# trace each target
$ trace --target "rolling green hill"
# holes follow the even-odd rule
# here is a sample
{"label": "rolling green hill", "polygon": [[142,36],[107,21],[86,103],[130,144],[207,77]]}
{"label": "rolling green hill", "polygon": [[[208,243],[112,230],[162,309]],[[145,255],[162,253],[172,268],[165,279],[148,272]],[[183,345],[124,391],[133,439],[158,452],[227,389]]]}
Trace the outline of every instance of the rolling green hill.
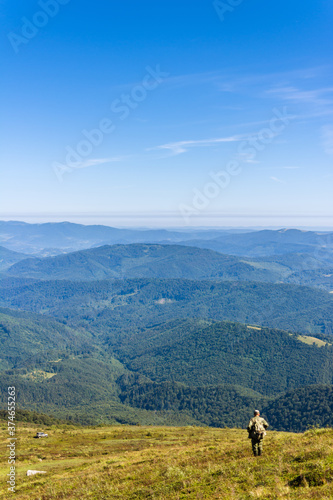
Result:
{"label": "rolling green hill", "polygon": [[240,386],[227,385],[196,387],[189,387],[176,382],[168,382],[156,383],[148,382],[141,376],[133,376],[124,375],[118,382],[122,389],[120,397],[122,402],[137,408],[182,411],[186,410],[204,424],[215,427],[246,427],[253,408],[260,408],[262,414],[269,423],[271,430],[294,432],[303,432],[311,427],[333,427],[333,386],[321,384],[300,387],[275,398],[269,398]]}
{"label": "rolling green hill", "polygon": [[117,387],[115,380],[126,371],[119,362],[110,357],[103,359],[87,355],[70,355],[48,361],[36,361],[21,369],[3,371],[0,375],[1,399],[4,403],[9,379],[11,384],[17,388],[17,401],[20,408],[41,412],[49,413],[58,417],[83,423],[116,422],[119,416],[119,422],[133,423],[139,421],[131,418],[131,411],[122,405],[117,397]]}
{"label": "rolling green hill", "polygon": [[153,412],[132,408],[123,404],[119,398],[120,389],[116,381],[123,375],[129,373],[121,363],[105,351],[104,347],[83,329],[75,330],[53,319],[32,313],[14,311],[0,309],[1,362],[0,367],[0,400],[4,409],[7,399],[7,389],[9,384],[16,387],[19,408],[36,412],[44,412],[69,420],[86,424],[105,422],[132,423],[132,424],[153,422],[164,424],[175,422],[179,424],[201,423],[188,414],[180,415],[170,411],[166,416],[161,412],[157,415]]}
{"label": "rolling green hill", "polygon": [[92,281],[105,279],[128,278],[188,279],[200,280],[207,279],[288,283],[318,287],[331,291],[333,286],[331,269],[333,262],[323,262],[314,255],[294,253],[260,258],[242,258],[218,253],[211,250],[175,245],[130,244],[100,247],[52,257],[24,259],[5,269],[5,275],[46,280]]}
{"label": "rolling green hill", "polygon": [[254,231],[245,233],[223,234],[215,238],[208,240],[195,240],[185,241],[184,244],[209,249],[228,254],[241,256],[254,257],[262,257],[280,255],[291,253],[304,253],[309,254],[323,261],[328,260],[332,263],[333,255],[333,233],[327,232],[304,231],[296,229],[281,229],[279,230],[270,230]]}
{"label": "rolling green hill", "polygon": [[173,245],[130,244],[124,245],[105,246],[58,256],[39,259],[27,259],[16,264],[6,271],[6,275],[27,278],[44,279],[61,279],[83,281],[116,278],[141,278],[180,279],[184,278],[193,279],[209,279],[267,281],[277,281],[282,272],[271,264],[265,268],[249,264],[236,257],[225,255],[209,250]]}
{"label": "rolling green hill", "polygon": [[330,292],[333,292],[333,268],[331,267],[329,268],[313,270],[304,270],[295,272],[289,275],[285,281],[289,283],[295,283],[313,287],[316,287],[324,289]]}
{"label": "rolling green hill", "polygon": [[320,290],[293,285],[261,283],[179,280],[156,280],[150,279],[100,281],[96,282],[41,281],[14,279],[2,279],[0,283],[0,306],[23,309],[50,315],[69,322],[73,326],[81,326],[98,335],[108,338],[115,338],[129,329],[135,331],[150,324],[160,323],[177,318],[201,318],[236,321],[243,323],[254,324],[294,331],[306,334],[333,334],[333,294]]}
{"label": "rolling green hill", "polygon": [[[108,423],[244,426],[254,406],[261,406],[271,417],[276,399],[299,389],[320,384],[330,387],[333,382],[333,295],[326,291],[294,284],[275,284],[264,281],[274,280],[323,279],[322,272],[329,273],[316,258],[293,254],[261,259],[247,259],[220,254],[211,251],[177,245],[134,244],[101,247],[51,258],[23,260],[6,271],[19,275],[0,279],[0,306],[7,309],[0,309],[0,339],[3,353],[0,357],[0,381],[3,404],[8,381],[17,387],[19,405],[25,409],[53,414],[57,417],[87,424]],[[295,430],[314,421],[312,413],[302,419],[303,406],[299,406],[290,424]],[[329,421],[329,396],[322,398],[321,422]],[[315,346],[304,335],[321,339]],[[276,429],[280,424],[272,419]]]}
{"label": "rolling green hill", "polygon": [[8,309],[0,309],[0,344],[1,348],[0,359],[0,365],[1,369],[9,369],[22,367],[26,364],[33,363],[37,360],[49,359],[58,353],[89,352],[92,348],[91,339],[91,335],[83,329],[76,330],[60,322],[48,317],[26,312],[13,311]]}
{"label": "rolling green hill", "polygon": [[10,250],[2,246],[0,246],[0,272],[4,271],[16,263],[27,258],[27,255]]}
{"label": "rolling green hill", "polygon": [[164,382],[158,383],[149,381],[146,377],[133,374],[120,376],[117,382],[121,389],[120,399],[123,403],[132,407],[155,411],[163,411],[186,412],[198,421],[206,425],[218,427],[246,427],[249,415],[253,408],[264,407],[270,399],[261,394],[243,387],[234,385],[226,385],[191,387],[175,382]]}
{"label": "rolling green hill", "polygon": [[[31,411],[27,410],[23,410],[16,408],[15,411],[15,422],[33,423],[36,424],[47,426],[59,424],[72,424],[72,422],[64,420],[58,419],[50,415],[45,414]],[[0,410],[0,420],[5,421],[6,425],[8,421],[8,410]]]}
{"label": "rolling green hill", "polygon": [[333,384],[333,347],[327,344],[322,347],[312,346],[300,341],[297,336],[281,330],[262,328],[255,328],[237,323],[225,322],[204,322],[200,320],[179,320],[156,326],[132,335],[113,348],[116,355],[129,370],[142,374],[157,382],[178,382],[191,386],[203,386],[227,384],[239,385],[265,395],[276,395],[303,385],[318,383]]}
{"label": "rolling green hill", "polygon": [[301,432],[306,430],[309,426],[326,427],[333,427],[333,385],[316,384],[298,388],[293,391],[289,391],[285,394],[269,403],[263,411],[274,429],[295,432]]}
{"label": "rolling green hill", "polygon": [[[21,258],[18,253],[11,266],[9,258],[3,261],[2,275],[45,280],[93,281],[107,279],[150,278],[165,279],[185,279],[202,280],[206,279],[236,281],[252,281],[278,283],[289,283],[314,287],[333,292],[333,253],[331,260],[321,259],[321,253],[293,253],[257,258],[224,255],[214,251],[200,248],[176,245],[131,244],[123,245],[105,246],[51,257],[37,258]],[[8,253],[14,253],[4,249]]]}
{"label": "rolling green hill", "polygon": [[323,340],[320,347],[303,342],[298,335],[279,330],[204,319],[192,319],[174,320],[140,328],[116,329],[110,335],[79,326],[75,329],[51,318],[31,313],[1,309],[0,313],[2,360],[0,375],[1,401],[5,404],[7,383],[16,386],[19,408],[53,414],[59,418],[87,424],[113,422],[130,423],[189,424],[223,426],[235,425],[244,427],[248,415],[255,406],[266,407],[271,398],[301,386],[312,384],[332,384],[333,372],[333,347]]}

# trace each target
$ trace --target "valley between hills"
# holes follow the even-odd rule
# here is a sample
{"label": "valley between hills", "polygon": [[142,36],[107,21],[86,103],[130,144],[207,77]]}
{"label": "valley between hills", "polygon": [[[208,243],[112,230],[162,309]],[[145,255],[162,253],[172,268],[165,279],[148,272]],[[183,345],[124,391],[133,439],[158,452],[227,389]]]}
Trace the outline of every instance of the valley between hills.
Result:
{"label": "valley between hills", "polygon": [[332,426],[333,336],[333,296],[331,288],[333,261],[331,234],[292,230],[239,232],[208,231],[186,232],[118,230],[110,227],[69,224],[48,224],[0,223],[1,261],[0,288],[0,378],[3,405],[9,383],[17,387],[18,408],[47,414],[83,425],[129,424],[134,425],[192,425],[218,427],[244,427],[254,407],[260,408],[274,430],[303,432],[312,425]]}

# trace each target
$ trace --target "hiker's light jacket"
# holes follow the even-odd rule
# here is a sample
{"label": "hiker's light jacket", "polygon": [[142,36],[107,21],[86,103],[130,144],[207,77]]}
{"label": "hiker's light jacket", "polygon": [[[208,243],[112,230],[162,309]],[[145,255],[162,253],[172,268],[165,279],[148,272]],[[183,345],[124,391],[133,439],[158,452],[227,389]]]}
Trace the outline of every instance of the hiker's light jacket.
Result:
{"label": "hiker's light jacket", "polygon": [[256,439],[257,436],[255,434],[255,426],[256,422],[260,423],[264,428],[265,429],[267,429],[269,425],[264,418],[263,418],[258,415],[251,419],[247,428],[247,429],[249,433],[249,438],[254,439]]}

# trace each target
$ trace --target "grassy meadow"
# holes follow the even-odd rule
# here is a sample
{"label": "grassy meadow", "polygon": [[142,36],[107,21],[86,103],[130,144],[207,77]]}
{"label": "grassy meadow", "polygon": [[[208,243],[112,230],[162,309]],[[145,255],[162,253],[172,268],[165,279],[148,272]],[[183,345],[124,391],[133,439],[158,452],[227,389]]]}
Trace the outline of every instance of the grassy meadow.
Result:
{"label": "grassy meadow", "polygon": [[[6,475],[9,471],[6,446],[7,430],[5,425],[1,423],[1,498],[12,498],[25,500],[74,499],[197,499],[322,499],[333,499],[333,429],[314,429],[301,434],[269,432],[265,442],[264,456],[256,458],[251,455],[251,443],[245,430],[201,427],[161,427],[117,426],[84,428],[60,425],[41,428],[34,424],[20,423],[17,432],[17,458],[16,493],[7,492]],[[26,477],[27,469],[46,470],[46,474]],[[49,438],[39,439],[32,438],[37,430],[43,430],[49,434]]]}

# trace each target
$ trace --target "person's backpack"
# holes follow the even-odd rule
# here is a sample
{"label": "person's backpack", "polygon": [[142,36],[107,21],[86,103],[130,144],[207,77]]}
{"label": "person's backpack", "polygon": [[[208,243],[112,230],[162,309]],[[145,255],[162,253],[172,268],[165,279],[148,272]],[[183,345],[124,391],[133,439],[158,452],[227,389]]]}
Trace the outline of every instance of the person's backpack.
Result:
{"label": "person's backpack", "polygon": [[265,428],[262,423],[261,420],[257,419],[256,419],[254,423],[253,430],[253,437],[257,439],[262,439],[266,434]]}

